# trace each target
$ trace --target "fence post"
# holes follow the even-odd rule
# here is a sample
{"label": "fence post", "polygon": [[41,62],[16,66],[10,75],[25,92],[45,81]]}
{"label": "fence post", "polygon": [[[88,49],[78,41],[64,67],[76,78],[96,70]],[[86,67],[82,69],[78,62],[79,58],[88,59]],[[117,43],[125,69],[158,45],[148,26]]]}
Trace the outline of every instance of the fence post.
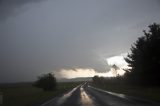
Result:
{"label": "fence post", "polygon": [[0,105],[3,104],[3,94],[4,93],[0,92]]}

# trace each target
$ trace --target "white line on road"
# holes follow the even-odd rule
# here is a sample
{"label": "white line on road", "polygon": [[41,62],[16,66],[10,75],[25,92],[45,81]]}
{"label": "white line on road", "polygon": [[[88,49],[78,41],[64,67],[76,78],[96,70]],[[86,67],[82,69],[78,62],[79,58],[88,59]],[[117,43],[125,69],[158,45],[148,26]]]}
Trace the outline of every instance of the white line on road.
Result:
{"label": "white line on road", "polygon": [[58,99],[57,105],[62,105],[60,104],[64,103],[65,100],[72,95],[72,94],[77,88],[81,86],[82,85],[78,85],[78,86],[74,88],[69,92],[65,94],[61,97],[55,97],[52,99],[40,105],[41,106],[48,106],[46,105],[53,103],[51,102],[56,102],[54,101]]}
{"label": "white line on road", "polygon": [[69,98],[76,89],[82,85],[80,85],[74,88],[68,93],[63,95],[63,97],[59,98],[58,103],[57,101],[57,105],[61,105],[62,104],[67,100],[65,99]]}

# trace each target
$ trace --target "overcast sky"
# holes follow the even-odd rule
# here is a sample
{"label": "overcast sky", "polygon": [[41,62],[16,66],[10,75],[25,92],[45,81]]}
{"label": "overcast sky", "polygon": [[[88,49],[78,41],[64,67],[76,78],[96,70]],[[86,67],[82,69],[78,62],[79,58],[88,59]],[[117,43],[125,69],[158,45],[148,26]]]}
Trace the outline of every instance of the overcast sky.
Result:
{"label": "overcast sky", "polygon": [[[147,28],[148,25],[154,22],[160,23],[160,0],[0,0],[0,37],[1,43],[0,48],[1,52],[0,55],[1,57],[0,62],[1,66],[0,73],[0,82],[34,81],[38,75],[49,72],[54,72],[56,73],[63,69],[64,70],[73,70],[78,68],[83,69],[93,69],[97,72],[105,72],[109,70],[109,66],[107,63],[106,59],[111,57],[125,53],[129,51],[131,45],[138,37],[143,35],[142,30]],[[64,77],[60,75],[56,77]]]}

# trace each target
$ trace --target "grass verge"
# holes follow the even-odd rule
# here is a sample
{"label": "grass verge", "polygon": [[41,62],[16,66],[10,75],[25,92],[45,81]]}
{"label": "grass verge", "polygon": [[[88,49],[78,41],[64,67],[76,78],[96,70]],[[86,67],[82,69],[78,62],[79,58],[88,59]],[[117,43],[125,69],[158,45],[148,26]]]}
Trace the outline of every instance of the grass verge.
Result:
{"label": "grass verge", "polygon": [[34,87],[33,85],[32,87],[32,83],[24,83],[10,84],[6,84],[0,85],[0,92],[4,93],[3,94],[3,105],[0,105],[1,106],[37,106],[46,101],[54,97],[55,96],[57,96],[63,94],[63,93],[68,91],[69,90],[70,90],[76,86],[80,84],[80,82],[68,82],[66,83],[58,83],[57,90],[55,91],[43,91],[42,89]]}

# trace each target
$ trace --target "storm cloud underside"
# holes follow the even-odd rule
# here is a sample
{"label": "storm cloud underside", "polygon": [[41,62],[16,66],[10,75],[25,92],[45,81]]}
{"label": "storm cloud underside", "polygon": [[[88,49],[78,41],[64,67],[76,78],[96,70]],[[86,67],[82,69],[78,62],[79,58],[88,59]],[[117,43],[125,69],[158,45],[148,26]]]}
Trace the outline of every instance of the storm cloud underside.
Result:
{"label": "storm cloud underside", "polygon": [[139,1],[127,0],[123,0],[119,1],[115,0],[103,0],[99,1],[95,0],[61,0],[63,1],[55,0],[0,0],[0,28],[1,44],[0,49],[2,52],[0,53],[2,66],[0,73],[0,82],[32,81],[36,79],[36,76],[43,73],[52,72],[57,72],[63,69],[70,70],[79,68],[82,69],[93,69],[98,72],[105,72],[109,70],[109,66],[106,61],[106,57],[107,58],[124,53],[128,52],[131,45],[139,36],[143,35],[142,30],[146,28],[150,24],[154,22],[160,22],[160,2],[157,0],[143,0]]}

